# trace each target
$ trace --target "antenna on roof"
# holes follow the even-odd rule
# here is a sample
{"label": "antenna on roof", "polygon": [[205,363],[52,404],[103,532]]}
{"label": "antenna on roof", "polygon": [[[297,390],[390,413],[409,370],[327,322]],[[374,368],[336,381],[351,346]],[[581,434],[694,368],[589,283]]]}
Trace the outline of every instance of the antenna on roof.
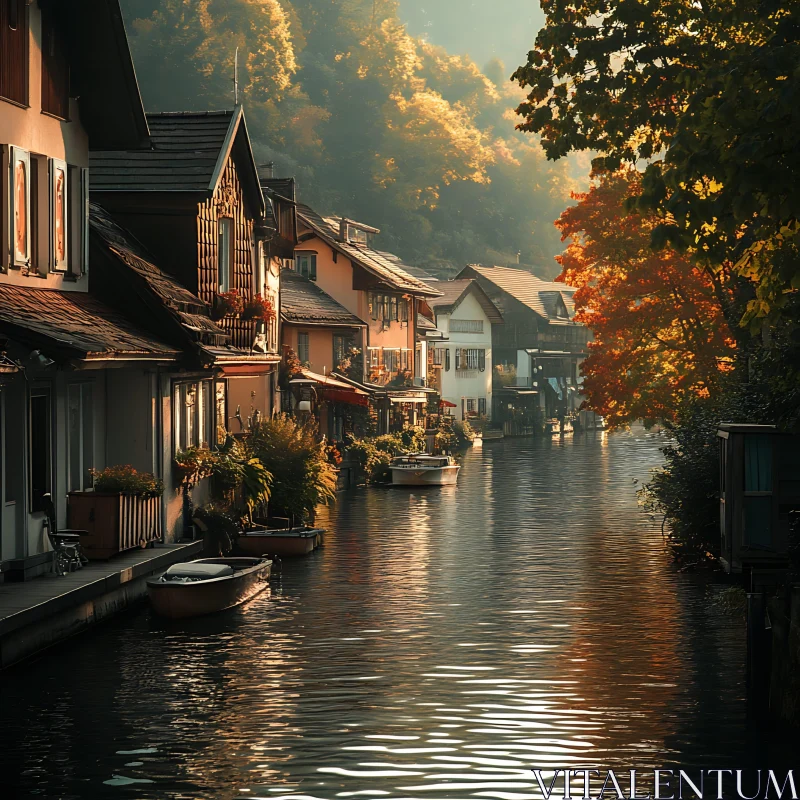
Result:
{"label": "antenna on roof", "polygon": [[235,52],[234,73],[234,97],[235,105],[238,105],[238,93],[239,89],[238,80],[238,56],[239,48],[237,47]]}

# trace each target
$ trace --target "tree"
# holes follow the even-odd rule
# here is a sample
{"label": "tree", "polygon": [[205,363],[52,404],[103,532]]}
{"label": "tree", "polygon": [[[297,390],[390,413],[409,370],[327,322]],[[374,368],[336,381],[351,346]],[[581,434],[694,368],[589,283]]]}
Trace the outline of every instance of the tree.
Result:
{"label": "tree", "polygon": [[559,158],[576,149],[597,151],[596,168],[614,171],[622,164],[649,160],[637,206],[658,215],[661,223],[652,228],[653,245],[671,244],[689,253],[696,263],[713,269],[729,261],[758,286],[743,320],[757,323],[764,317],[774,318],[786,302],[787,292],[800,287],[800,259],[797,252],[800,210],[800,188],[795,178],[800,167],[800,153],[796,146],[800,117],[800,5],[792,0],[753,0],[744,4],[718,0],[583,0],[543,0],[547,21],[524,65],[512,77],[530,93],[517,110],[523,119],[519,129],[539,133],[549,158]]}
{"label": "tree", "polygon": [[733,302],[728,270],[706,271],[669,247],[655,252],[650,246],[650,235],[659,218],[627,213],[625,202],[641,193],[641,175],[630,167],[614,173],[606,173],[595,181],[588,192],[574,196],[579,203],[563,212],[556,225],[570,245],[558,259],[563,269],[559,279],[577,288],[575,299],[577,319],[590,327],[594,335],[588,358],[583,362],[584,388],[590,404],[614,426],[642,419],[650,421],[673,420],[679,407],[691,396],[707,396],[723,373],[731,369],[735,348],[734,333],[725,321],[724,306]]}

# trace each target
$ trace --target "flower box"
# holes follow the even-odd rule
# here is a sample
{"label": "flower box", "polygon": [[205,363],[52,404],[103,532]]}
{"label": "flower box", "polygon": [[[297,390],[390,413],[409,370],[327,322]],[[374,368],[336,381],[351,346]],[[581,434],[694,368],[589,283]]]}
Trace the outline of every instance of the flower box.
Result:
{"label": "flower box", "polygon": [[124,551],[145,547],[152,542],[160,541],[162,537],[161,497],[143,497],[119,493],[87,492],[69,492],[68,528],[87,531],[89,535],[81,538],[82,549],[90,559],[107,559]]}

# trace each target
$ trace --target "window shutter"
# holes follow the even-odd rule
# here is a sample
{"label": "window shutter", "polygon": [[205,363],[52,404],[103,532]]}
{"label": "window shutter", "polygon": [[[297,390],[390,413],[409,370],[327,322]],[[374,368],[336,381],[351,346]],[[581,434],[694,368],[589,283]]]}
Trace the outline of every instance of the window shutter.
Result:
{"label": "window shutter", "polygon": [[463,351],[460,348],[456,348],[455,355],[455,367],[456,371],[460,370],[461,366],[462,356]]}
{"label": "window shutter", "polygon": [[308,276],[310,280],[316,281],[317,277],[317,271],[316,254],[312,254],[307,258],[309,259],[308,264]]}
{"label": "window shutter", "polygon": [[478,398],[478,411],[479,415],[486,415],[486,398]]}
{"label": "window shutter", "polygon": [[445,371],[449,371],[450,369],[451,364],[450,357],[450,352],[449,348],[445,348],[444,350],[445,360]]}
{"label": "window shutter", "polygon": [[485,356],[486,350],[482,349],[478,351],[478,367],[481,372],[485,371],[486,365],[486,361]]}
{"label": "window shutter", "polygon": [[404,299],[400,301],[400,321],[404,322],[408,322],[409,318],[409,301]]}

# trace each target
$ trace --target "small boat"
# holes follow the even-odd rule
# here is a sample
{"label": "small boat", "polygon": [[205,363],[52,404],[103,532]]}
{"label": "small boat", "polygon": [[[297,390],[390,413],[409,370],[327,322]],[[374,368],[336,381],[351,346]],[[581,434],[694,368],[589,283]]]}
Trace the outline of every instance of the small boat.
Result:
{"label": "small boat", "polygon": [[306,527],[297,527],[282,529],[261,529],[244,532],[237,537],[236,544],[240,551],[249,555],[258,556],[266,554],[284,557],[293,557],[306,555],[318,547],[323,546],[325,529]]}
{"label": "small boat", "polygon": [[161,616],[176,619],[206,615],[236,606],[250,599],[267,587],[272,564],[268,559],[244,557],[202,559],[172,565],[159,578],[147,581],[148,594],[154,611]]}
{"label": "small boat", "polygon": [[411,486],[432,485],[452,485],[456,484],[460,467],[451,456],[435,456],[424,454],[409,454],[394,458],[390,465],[393,485]]}

